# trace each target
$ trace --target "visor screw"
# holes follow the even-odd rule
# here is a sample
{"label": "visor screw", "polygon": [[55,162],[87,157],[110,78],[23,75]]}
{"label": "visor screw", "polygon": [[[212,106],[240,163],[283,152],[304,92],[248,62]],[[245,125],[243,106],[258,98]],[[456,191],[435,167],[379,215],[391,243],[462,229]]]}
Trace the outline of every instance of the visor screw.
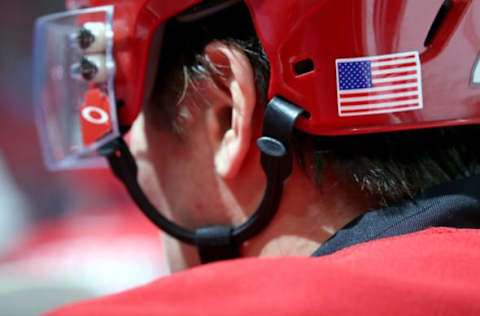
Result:
{"label": "visor screw", "polygon": [[91,31],[84,27],[80,27],[77,37],[78,44],[80,48],[85,49],[89,48],[95,41],[95,37],[92,33]]}
{"label": "visor screw", "polygon": [[81,61],[80,67],[80,71],[83,78],[88,81],[92,80],[98,72],[98,67],[92,62],[85,57],[83,57]]}

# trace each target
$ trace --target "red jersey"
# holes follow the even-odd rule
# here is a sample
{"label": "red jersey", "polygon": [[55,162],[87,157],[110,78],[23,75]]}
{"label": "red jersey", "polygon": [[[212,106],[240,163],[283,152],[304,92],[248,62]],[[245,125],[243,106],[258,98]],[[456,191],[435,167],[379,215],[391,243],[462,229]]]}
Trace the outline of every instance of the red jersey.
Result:
{"label": "red jersey", "polygon": [[387,238],[360,244],[320,258],[299,258],[295,257],[243,259],[216,263],[196,268],[160,279],[148,285],[115,295],[64,307],[48,315],[52,316],[67,315],[71,316],[80,315],[306,315],[386,315],[398,314],[419,315],[480,315],[480,230],[469,229],[433,228],[416,233]]}

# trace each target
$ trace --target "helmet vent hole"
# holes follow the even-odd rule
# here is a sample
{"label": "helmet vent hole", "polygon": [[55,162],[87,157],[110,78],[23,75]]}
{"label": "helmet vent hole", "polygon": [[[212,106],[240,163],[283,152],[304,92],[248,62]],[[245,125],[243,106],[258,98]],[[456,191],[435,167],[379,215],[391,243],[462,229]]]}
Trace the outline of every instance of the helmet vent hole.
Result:
{"label": "helmet vent hole", "polygon": [[302,60],[295,63],[294,64],[293,66],[295,74],[298,76],[308,73],[313,72],[314,70],[314,65],[313,61],[309,58]]}
{"label": "helmet vent hole", "polygon": [[440,29],[443,23],[446,18],[448,13],[452,7],[452,5],[451,0],[445,0],[441,6],[431,26],[426,38],[424,42],[424,46],[427,47],[431,44],[436,35]]}

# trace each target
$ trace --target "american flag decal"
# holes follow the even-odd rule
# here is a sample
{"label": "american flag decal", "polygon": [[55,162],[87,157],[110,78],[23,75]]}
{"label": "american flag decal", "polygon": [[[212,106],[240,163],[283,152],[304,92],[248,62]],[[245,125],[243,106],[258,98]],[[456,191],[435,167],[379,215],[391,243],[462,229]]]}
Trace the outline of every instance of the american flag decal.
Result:
{"label": "american flag decal", "polygon": [[418,52],[407,52],[405,53],[360,58],[336,59],[338,112],[340,116],[357,116],[423,109],[421,66]]}

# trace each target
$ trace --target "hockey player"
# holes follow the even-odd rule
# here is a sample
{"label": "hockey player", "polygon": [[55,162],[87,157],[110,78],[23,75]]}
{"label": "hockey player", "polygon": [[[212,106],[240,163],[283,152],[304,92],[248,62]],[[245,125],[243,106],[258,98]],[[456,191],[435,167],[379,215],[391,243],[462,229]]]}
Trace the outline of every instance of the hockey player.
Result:
{"label": "hockey player", "polygon": [[[36,98],[47,163],[53,169],[97,164],[96,154],[106,157],[112,169],[144,214],[169,235],[166,246],[173,271],[204,263],[241,257],[298,255],[304,258],[250,259],[208,265],[120,295],[60,310],[57,314],[180,314],[314,314],[338,312],[364,314],[477,314],[480,310],[478,291],[479,228],[478,149],[476,137],[480,113],[478,91],[480,72],[477,61],[480,5],[472,0],[386,1],[379,0],[311,1],[111,1],[91,0],[86,9],[40,19],[37,25]],[[131,128],[130,147],[121,136]],[[72,6],[86,3],[71,1]]]}

